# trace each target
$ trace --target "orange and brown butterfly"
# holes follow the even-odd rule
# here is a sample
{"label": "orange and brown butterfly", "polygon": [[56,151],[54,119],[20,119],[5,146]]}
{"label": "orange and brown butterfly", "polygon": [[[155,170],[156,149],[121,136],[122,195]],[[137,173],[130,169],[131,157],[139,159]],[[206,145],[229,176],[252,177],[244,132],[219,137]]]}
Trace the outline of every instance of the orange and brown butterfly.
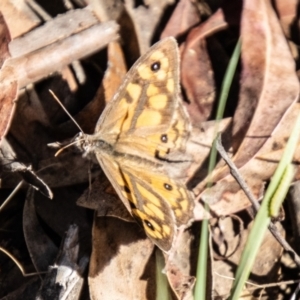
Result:
{"label": "orange and brown butterfly", "polygon": [[153,45],[146,54],[140,57],[127,74],[123,83],[105,109],[98,121],[93,135],[82,134],[78,139],[85,151],[94,152],[103,170],[127,208],[143,227],[147,235],[162,251],[170,251],[177,228],[185,226],[191,221],[194,204],[193,195],[188,191],[182,178],[185,169],[191,162],[186,152],[186,145],[191,128],[190,122],[179,96],[179,60],[178,47],[174,38],[167,38]]}

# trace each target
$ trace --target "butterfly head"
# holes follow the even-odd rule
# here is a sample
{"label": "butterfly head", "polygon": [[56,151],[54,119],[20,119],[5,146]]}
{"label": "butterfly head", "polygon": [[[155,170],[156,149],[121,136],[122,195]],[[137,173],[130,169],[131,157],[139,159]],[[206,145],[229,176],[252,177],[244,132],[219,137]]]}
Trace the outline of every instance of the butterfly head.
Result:
{"label": "butterfly head", "polygon": [[108,152],[111,151],[111,145],[110,145],[106,142],[95,135],[91,135],[83,133],[84,132],[79,132],[76,137],[75,135],[75,140],[74,142],[79,150],[84,153],[84,156],[88,156],[88,154],[92,153],[96,153],[100,151]]}
{"label": "butterfly head", "polygon": [[75,136],[74,140],[74,144],[75,144],[77,149],[78,149],[86,155],[94,150],[93,143],[93,142],[90,137],[90,136],[82,132],[80,132]]}

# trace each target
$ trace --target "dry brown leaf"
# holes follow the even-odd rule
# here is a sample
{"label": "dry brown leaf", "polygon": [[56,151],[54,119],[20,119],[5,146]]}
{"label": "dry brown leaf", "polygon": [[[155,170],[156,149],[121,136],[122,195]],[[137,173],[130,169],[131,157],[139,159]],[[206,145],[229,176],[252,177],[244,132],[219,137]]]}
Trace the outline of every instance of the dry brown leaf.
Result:
{"label": "dry brown leaf", "polygon": [[124,205],[107,179],[103,173],[101,176],[97,176],[93,182],[90,189],[87,189],[80,197],[77,201],[77,204],[84,207],[98,211],[97,212],[97,217],[114,217],[129,222],[135,222],[133,218],[130,214],[128,210]]}
{"label": "dry brown leaf", "polygon": [[108,45],[108,67],[105,73],[103,80],[103,85],[105,98],[106,102],[110,101],[112,99],[118,88],[121,84],[127,72],[126,64],[125,60],[120,44],[116,42],[113,42]]}
{"label": "dry brown leaf", "polygon": [[[252,159],[239,170],[241,175],[245,180],[251,191],[258,199],[263,194],[264,190],[265,182],[271,178],[282,156],[286,142],[293,128],[296,119],[300,111],[300,103],[295,103],[287,112],[284,116],[279,125],[274,131],[271,138],[267,141],[256,155],[254,159]],[[231,214],[244,209],[251,205],[249,200],[241,189],[239,185],[231,175],[228,175],[219,181],[212,187],[204,191],[201,195],[201,199],[209,204],[213,214],[219,216]],[[207,216],[202,207],[198,206],[195,212],[197,220]],[[300,143],[295,153],[293,162],[297,165],[300,161]],[[300,178],[300,169],[297,167],[296,179]]]}
{"label": "dry brown leaf", "polygon": [[154,299],[155,295],[155,265],[153,251],[154,246],[150,240],[146,238],[145,234],[137,224],[125,222],[115,218],[101,218],[95,218],[93,230],[93,248],[90,263],[89,278],[90,294],[93,299],[122,299],[126,300],[139,299]]}
{"label": "dry brown leaf", "polygon": [[8,25],[9,30],[13,39],[29,31],[35,27],[40,24],[40,20],[31,9],[28,5],[25,0],[18,1],[10,0],[6,0],[4,1],[0,1],[0,9]]}
{"label": "dry brown leaf", "polygon": [[[18,79],[20,87],[23,87],[30,83],[37,81],[55,71],[60,69],[75,60],[91,54],[104,47],[109,42],[114,40],[118,37],[116,33],[119,27],[114,22],[110,21],[110,22],[95,25],[74,35],[56,43],[48,46],[36,51],[10,60],[8,66],[8,70],[4,75],[7,81],[10,78],[14,78]],[[93,37],[101,35],[102,39],[96,39]]]}
{"label": "dry brown leaf", "polygon": [[39,49],[50,45],[56,42],[64,39],[91,27],[98,23],[98,19],[94,15],[88,8],[83,8],[85,9],[80,9],[69,11],[64,14],[60,15],[53,19],[47,22],[43,25],[19,37],[12,40],[9,45],[9,49],[11,56],[15,58],[29,53]]}
{"label": "dry brown leaf", "polygon": [[216,86],[210,56],[208,52],[206,38],[216,31],[223,29],[227,27],[222,10],[219,10],[215,13],[206,21],[189,32],[186,41],[182,48],[181,71],[181,82],[187,98],[190,104],[187,107],[190,116],[193,124],[197,124],[208,119],[211,114],[216,95]]}
{"label": "dry brown leaf", "polygon": [[[233,160],[240,169],[241,173],[254,194],[259,197],[262,192],[265,180],[270,179],[280,158],[278,151],[275,160],[274,141],[278,140],[282,152],[284,145],[282,137],[287,137],[282,133],[287,129],[285,123],[289,122],[289,128],[292,128],[294,119],[291,105],[297,100],[299,91],[299,83],[294,70],[295,65],[273,9],[264,2],[256,3],[246,3],[243,14],[242,49],[243,69],[239,104],[234,117],[233,129],[235,148],[240,139],[241,144]],[[221,168],[214,171],[213,180],[217,184],[211,189],[203,192],[201,198],[213,205],[212,209],[217,215],[233,213],[251,205],[244,194],[230,175],[221,180],[229,171],[228,167]],[[261,153],[267,153],[269,160],[259,161],[260,167],[256,166]],[[202,181],[195,190],[196,194],[205,187],[206,181]],[[260,147],[268,145],[267,152]],[[257,10],[258,5],[262,5],[261,9]],[[287,121],[282,121],[288,114]],[[252,43],[254,36],[256,43]],[[271,151],[273,155],[271,162]],[[255,155],[256,159],[252,159]]]}
{"label": "dry brown leaf", "polygon": [[176,6],[170,19],[169,20],[160,37],[162,39],[169,36],[173,36],[177,38],[187,32],[198,23],[200,22],[200,15],[195,3],[191,0],[180,0]]}
{"label": "dry brown leaf", "polygon": [[191,246],[193,239],[191,232],[187,230],[178,234],[175,241],[176,245],[170,254],[165,254],[165,258],[166,264],[164,271],[168,278],[169,283],[171,287],[178,299],[186,300],[193,299],[193,289],[195,282],[195,277],[190,275],[192,267],[190,263],[191,255]]}
{"label": "dry brown leaf", "polygon": [[57,247],[50,238],[46,234],[41,225],[37,217],[36,211],[34,203],[34,197],[36,196],[36,192],[31,188],[28,191],[24,208],[23,213],[23,225],[25,238],[27,245],[28,250],[30,254],[31,258],[37,272],[43,272],[47,271],[49,265],[53,265],[58,250]]}
{"label": "dry brown leaf", "polygon": [[208,119],[211,114],[216,94],[215,89],[216,89],[211,62],[207,50],[206,39],[200,39],[194,42],[192,46],[187,43],[183,51],[181,66],[181,79],[185,94],[190,104],[186,106],[192,121],[195,125]]}
{"label": "dry brown leaf", "polygon": [[140,53],[143,54],[147,51],[152,43],[153,38],[159,22],[169,6],[173,4],[175,0],[149,0],[145,1],[145,5],[138,5],[136,8],[134,1],[130,0],[126,0],[125,5],[126,9],[132,20],[140,49]]}
{"label": "dry brown leaf", "polygon": [[[88,224],[86,222],[86,210],[75,207],[75,202],[81,192],[87,186],[89,163],[81,158],[81,154],[73,153],[70,148],[56,158],[52,158],[54,150],[46,150],[46,143],[58,140],[57,136],[71,137],[78,130],[68,125],[51,128],[63,119],[52,112],[52,105],[45,105],[45,86],[37,84],[37,95],[27,89],[28,100],[21,99],[15,123],[22,122],[24,129],[15,124],[9,135],[14,146],[19,148],[18,156],[34,162],[38,168],[44,168],[38,174],[53,187],[76,184],[73,188],[55,189],[55,201],[50,202],[39,196],[30,213],[26,206],[25,226],[31,225],[30,216],[36,212],[39,218],[33,218],[34,222],[42,219],[54,235],[61,237],[68,223],[75,219],[80,226],[80,230],[87,231],[79,240],[84,239],[80,246],[89,244]],[[92,186],[92,192],[86,190],[84,204],[96,210],[100,218],[95,218],[93,233],[93,251],[89,276],[90,294],[94,298],[109,299],[155,299],[155,283],[153,245],[145,236],[141,228],[134,223],[124,222],[120,219],[130,220],[128,213],[119,199],[114,198],[112,190],[100,176],[97,184]],[[185,32],[187,36],[182,64],[182,73],[185,91],[192,104],[189,108],[197,128],[193,130],[187,153],[193,157],[193,163],[188,171],[190,187],[196,186],[207,174],[207,159],[215,132],[215,122],[200,123],[210,115],[216,90],[214,79],[221,74],[212,74],[212,64],[205,48],[204,38],[226,28],[230,24],[239,24],[239,9],[231,11],[229,5],[220,9],[203,24],[189,32],[189,28],[195,24],[195,17],[188,19],[181,9],[191,12],[191,2],[182,0],[178,4],[172,20],[168,24],[175,24],[171,31]],[[133,3],[132,1],[108,3],[107,1],[97,2],[102,10],[97,14],[101,21],[118,20],[121,24],[122,50],[118,44],[110,44],[108,51],[108,67],[101,87],[92,101],[86,106],[86,102],[72,112],[78,112],[77,119],[86,132],[92,132],[105,104],[114,93],[125,72],[125,58],[129,65],[137,58],[139,51],[137,39],[143,52],[159,33],[160,26],[167,21],[162,16],[167,16],[165,8],[169,5],[168,1],[159,2],[155,0],[142,3]],[[255,159],[250,158],[240,170],[257,197],[262,191],[264,183],[273,173],[293,124],[294,116],[300,111],[293,105],[285,118],[281,120],[276,128],[271,131],[272,136],[255,154]],[[179,241],[172,257],[167,257],[168,263],[165,269],[172,287],[179,298],[192,297],[193,274],[195,262],[191,254],[190,244],[193,237],[189,234],[186,239]],[[217,182],[212,191],[211,198],[206,198],[206,190],[202,194],[204,200],[218,203],[211,204],[212,209],[217,215],[226,214],[246,207],[250,204],[230,175]],[[62,93],[62,99],[71,102],[78,99],[67,89],[59,84],[59,79],[48,84]],[[231,118],[221,121],[220,130],[227,133],[226,137],[228,146]],[[29,41],[31,48],[18,56],[31,55],[33,49],[39,51],[40,44]],[[34,239],[28,235],[30,253],[36,256],[38,245],[34,246]],[[72,92],[82,89],[81,82],[71,77]],[[203,219],[204,215],[199,203],[194,212],[197,220]],[[59,26],[55,17],[50,27],[58,32]],[[95,21],[94,17],[90,19],[82,19],[85,25]],[[52,71],[60,70],[61,64],[56,62]],[[91,170],[93,176],[99,172],[99,166]],[[54,35],[47,47],[57,42]],[[194,191],[199,192],[204,190],[198,186]],[[43,76],[47,76],[50,69],[46,69]],[[36,58],[39,69],[42,62]],[[28,78],[35,81],[40,76]],[[81,18],[76,16],[74,24]],[[103,64],[99,72],[102,76]],[[10,184],[17,180],[14,176]],[[25,41],[20,39],[21,47]],[[78,57],[68,53],[71,58]],[[83,98],[92,99],[84,94]],[[203,66],[197,63],[202,60]],[[219,57],[221,52],[215,51]],[[69,79],[71,74],[66,74]],[[54,63],[51,57],[50,63]],[[177,13],[181,10],[182,15]]]}
{"label": "dry brown leaf", "polygon": [[[251,159],[271,135],[274,130],[286,112],[293,102],[297,101],[299,93],[299,83],[295,71],[295,64],[279,23],[278,19],[273,9],[268,1],[245,1],[242,19],[242,58],[243,68],[241,82],[241,89],[238,106],[233,121],[233,147],[238,150],[234,158],[235,164],[239,167]],[[252,42],[255,36],[255,43]]]}
{"label": "dry brown leaf", "polygon": [[286,36],[286,37],[291,38],[292,36],[296,38],[297,34],[295,34],[295,30],[298,35],[298,41],[299,43],[299,19],[297,15],[297,11],[299,4],[300,3],[296,0],[275,0],[274,3],[275,8],[277,13],[278,13],[280,22],[283,30]]}
{"label": "dry brown leaf", "polygon": [[114,20],[117,21],[124,12],[124,4],[123,2],[119,0],[115,0],[114,2],[102,0],[88,0],[88,3],[91,9],[95,14],[100,21],[102,22],[106,22],[110,20]]}
{"label": "dry brown leaf", "polygon": [[15,108],[15,100],[17,96],[18,83],[17,78],[12,76],[12,70],[8,65],[7,67],[7,62],[10,58],[10,54],[8,48],[8,44],[10,41],[10,35],[4,19],[0,13],[0,38],[1,42],[0,51],[0,88],[1,92],[0,99],[0,116],[1,114],[0,123],[0,141],[6,134],[9,128]]}
{"label": "dry brown leaf", "polygon": [[[109,102],[112,98],[125,76],[127,71],[126,65],[123,53],[119,43],[117,42],[110,42],[107,49],[108,61],[107,68],[104,75],[102,82],[96,93],[94,97],[74,118],[80,125],[83,131],[87,133],[93,133],[96,124],[105,106],[105,103]],[[68,121],[60,126],[60,130],[64,132],[70,132],[70,128],[75,128],[72,120]],[[78,131],[77,127],[75,130]]]}
{"label": "dry brown leaf", "polygon": [[[232,244],[236,245],[238,239],[240,240],[239,245],[235,252],[228,258],[221,260],[214,260],[213,265],[214,270],[213,274],[214,280],[214,288],[217,294],[226,298],[230,295],[230,290],[233,284],[236,269],[239,263],[241,255],[244,249],[252,224],[251,222],[247,228],[242,231],[235,234],[235,230],[233,220],[235,219],[227,218],[220,221],[220,227],[222,226],[224,237],[224,246],[231,247]],[[271,233],[267,231],[259,251],[252,270],[252,277],[250,276],[249,280],[250,282],[262,284],[272,282],[278,282],[279,278],[279,271],[280,267],[279,262],[283,251],[280,245]],[[284,230],[280,225],[280,231],[284,237]],[[228,249],[230,253],[232,249]],[[246,286],[251,287],[251,284]],[[276,298],[275,294],[273,299]]]}

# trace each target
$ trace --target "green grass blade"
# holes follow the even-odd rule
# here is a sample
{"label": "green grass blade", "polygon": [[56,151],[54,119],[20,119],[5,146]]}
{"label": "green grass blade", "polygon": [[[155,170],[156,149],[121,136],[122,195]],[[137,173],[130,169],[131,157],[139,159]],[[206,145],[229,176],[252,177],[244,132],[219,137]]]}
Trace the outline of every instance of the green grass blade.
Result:
{"label": "green grass blade", "polygon": [[270,203],[278,187],[288,165],[291,164],[293,156],[297,146],[300,134],[300,114],[297,118],[296,122],[281,159],[268,187],[259,211],[254,221],[252,229],[250,233],[237,270],[232,290],[231,299],[235,300],[239,299],[240,296],[245,283],[249,276],[258,251],[264,237],[266,231],[271,219],[269,209]]}
{"label": "green grass blade", "polygon": [[[200,244],[198,256],[196,277],[197,279],[195,286],[194,295],[195,300],[199,300],[206,299],[206,291],[207,283],[206,285],[207,275],[208,249],[208,221],[203,219],[201,229]],[[241,44],[240,39],[235,48],[232,56],[229,63],[222,85],[220,98],[218,107],[217,112],[216,120],[219,121],[223,118],[224,112],[226,105],[229,92],[236,69],[239,60],[241,48]],[[209,162],[209,166],[208,171],[210,175],[216,164],[217,152],[215,144],[213,144]],[[218,121],[217,123],[215,129],[215,135],[216,137],[219,130]],[[208,211],[209,209],[206,203],[204,208]],[[211,185],[208,183],[208,187]]]}
{"label": "green grass blade", "polygon": [[163,255],[160,249],[157,248],[155,252],[156,258],[156,300],[166,300],[170,299],[169,288],[167,277],[164,273],[163,275],[164,264],[165,264]]}

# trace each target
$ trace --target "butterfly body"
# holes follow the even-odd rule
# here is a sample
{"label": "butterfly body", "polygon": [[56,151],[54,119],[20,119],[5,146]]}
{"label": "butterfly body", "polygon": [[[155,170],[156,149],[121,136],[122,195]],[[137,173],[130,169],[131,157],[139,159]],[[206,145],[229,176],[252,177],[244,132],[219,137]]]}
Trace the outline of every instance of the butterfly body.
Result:
{"label": "butterfly body", "polygon": [[191,193],[187,190],[183,180],[184,173],[191,162],[186,152],[186,145],[191,127],[189,119],[179,97],[179,61],[177,44],[173,38],[167,38],[156,44],[143,56],[136,62],[127,74],[122,84],[113,98],[106,107],[97,124],[93,135],[83,135],[80,139],[84,143],[83,148],[88,152],[94,152],[103,170],[127,208],[143,227],[149,238],[164,251],[168,251],[171,247],[174,239],[175,232],[178,227],[187,225],[192,218],[192,213],[194,202]]}

